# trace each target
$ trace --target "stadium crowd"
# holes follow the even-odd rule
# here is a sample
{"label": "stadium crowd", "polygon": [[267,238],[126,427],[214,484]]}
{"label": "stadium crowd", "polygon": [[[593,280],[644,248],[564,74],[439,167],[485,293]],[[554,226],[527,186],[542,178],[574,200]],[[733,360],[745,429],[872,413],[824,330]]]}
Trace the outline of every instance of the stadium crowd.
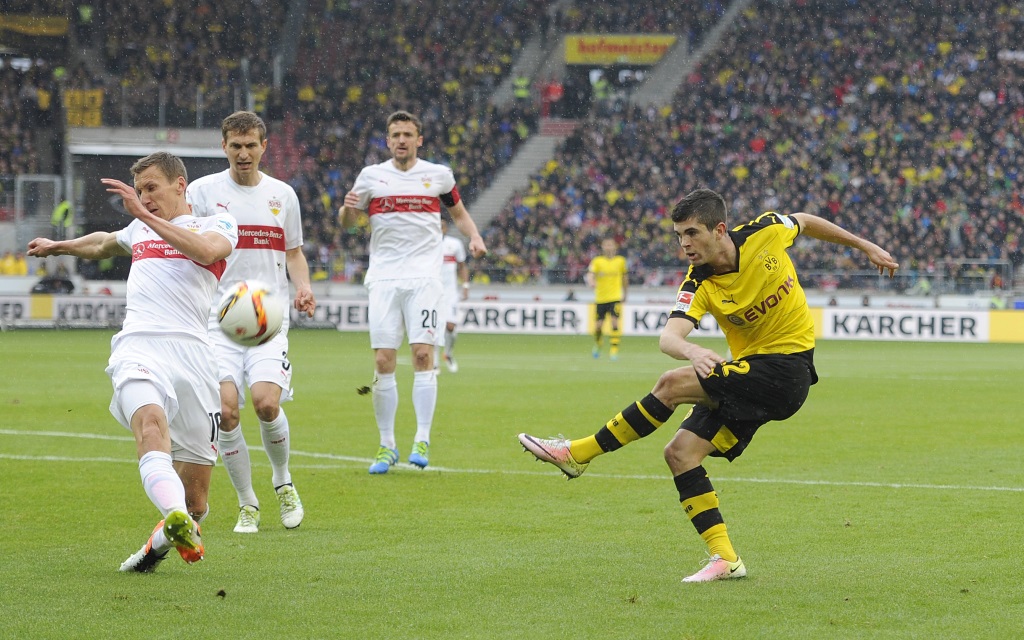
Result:
{"label": "stadium crowd", "polygon": [[[389,158],[384,136],[384,116],[399,108],[418,114],[424,123],[422,158],[452,166],[461,194],[469,202],[490,184],[498,169],[511,159],[522,142],[536,130],[536,111],[513,106],[498,109],[487,100],[510,69],[516,52],[535,29],[533,17],[543,10],[543,1],[488,0],[474,3],[433,0],[404,5],[401,22],[387,19],[394,9],[382,3],[335,3],[310,10],[301,59],[307,61],[300,76],[294,112],[298,122],[294,137],[303,161],[290,178],[303,206],[307,242],[317,278],[343,269],[356,278],[363,267],[368,241],[368,221],[362,219],[350,233],[338,225],[337,208],[362,166]],[[460,28],[453,32],[446,17],[458,15]],[[350,24],[374,25],[367,29],[350,30]]]}
{"label": "stadium crowd", "polygon": [[[822,213],[844,226],[894,247],[912,273],[951,273],[967,261],[983,272],[987,261],[1021,262],[1021,125],[1024,116],[1023,71],[1014,36],[1024,28],[1020,7],[977,0],[954,0],[939,7],[925,0],[903,2],[883,16],[879,5],[824,0],[756,1],[740,16],[715,52],[691,72],[671,106],[659,109],[628,106],[594,110],[525,191],[516,194],[484,232],[492,254],[474,267],[478,280],[578,282],[604,236],[616,237],[629,259],[634,280],[654,284],[674,281],[680,268],[665,211],[673,199],[700,185],[725,193],[738,220],[768,209]],[[72,16],[87,3],[90,20],[76,22],[78,38],[103,52],[103,77],[76,63],[63,70],[66,86],[86,89],[104,85],[111,124],[151,121],[163,83],[168,125],[195,123],[197,90],[201,92],[209,126],[237,105],[236,86],[244,69],[259,96],[257,107],[273,125],[268,165],[295,187],[303,205],[307,247],[318,278],[335,272],[357,280],[366,263],[366,220],[350,231],[338,227],[336,208],[361,166],[386,159],[382,117],[400,107],[424,118],[424,158],[451,165],[469,206],[538,126],[535,107],[496,108],[487,99],[509,71],[518,49],[534,33],[649,31],[703,34],[724,13],[724,2],[708,2],[680,7],[579,0],[556,12],[543,0],[428,1],[401,4],[402,20],[389,19],[397,8],[383,3],[331,0],[310,2],[295,69],[281,94],[268,89],[287,4],[235,0],[186,8],[172,2],[147,5],[101,0],[71,3]],[[0,88],[0,176],[40,171],[31,128],[53,116],[54,79],[47,68],[20,72],[4,66]],[[793,254],[806,276],[828,286],[826,272],[860,267],[842,248],[808,249],[799,243]],[[449,28],[452,15],[459,15],[459,30]],[[148,25],[136,31],[121,28],[128,23]]]}
{"label": "stadium crowd", "polygon": [[52,82],[43,69],[37,67],[27,70],[18,70],[8,65],[0,68],[0,176],[6,176],[39,172],[39,158],[33,136],[33,128],[52,119],[52,103],[56,93]]}
{"label": "stadium crowd", "polygon": [[102,53],[105,95],[105,120],[113,125],[156,126],[161,98],[165,101],[165,124],[172,127],[195,126],[200,94],[203,112],[207,114],[206,127],[239,106],[239,88],[244,74],[256,93],[265,98],[272,80],[273,60],[288,4],[275,2],[252,2],[245,0],[200,1],[185,4],[169,2],[153,3],[123,2],[119,0],[83,1],[75,3],[91,5],[92,13],[87,27],[79,29],[79,37]]}
{"label": "stadium crowd", "polygon": [[[622,115],[587,120],[525,192],[516,195],[484,234],[492,251],[487,271],[490,278],[511,281],[543,279],[577,281],[604,236],[616,237],[626,249],[635,279],[652,283],[675,280],[678,263],[665,210],[674,198],[700,185],[716,189],[729,197],[737,221],[770,210],[821,213],[856,233],[874,236],[895,249],[912,273],[958,268],[961,260],[1010,260],[1020,265],[1024,181],[1019,167],[1024,100],[1021,66],[1000,59],[998,52],[1012,50],[1024,16],[987,3],[965,0],[936,7],[926,1],[905,2],[884,18],[877,8],[858,3],[797,2],[791,3],[757,2],[740,18],[717,53],[692,72],[669,109],[629,109]],[[848,250],[797,245],[793,255],[803,270],[858,269]]]}

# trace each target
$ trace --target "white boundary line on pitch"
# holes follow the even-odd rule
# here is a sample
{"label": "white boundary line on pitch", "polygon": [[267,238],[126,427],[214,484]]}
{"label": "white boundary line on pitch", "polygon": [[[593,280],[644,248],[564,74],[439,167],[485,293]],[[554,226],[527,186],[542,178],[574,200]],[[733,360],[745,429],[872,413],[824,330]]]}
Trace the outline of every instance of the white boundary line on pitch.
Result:
{"label": "white boundary line on pitch", "polygon": [[[791,485],[910,489],[945,491],[975,491],[1024,493],[1024,487],[983,486],[873,482],[863,481],[838,481],[716,476],[715,481],[766,484],[786,484]],[[136,459],[103,457],[71,457],[67,456],[4,454],[0,452],[0,460],[66,462],[137,463]],[[422,471],[406,463],[399,463],[398,467],[413,470],[418,472],[508,475],[553,476],[553,471],[508,470],[455,468],[434,466]],[[67,432],[0,429],[0,435],[19,436],[58,437],[134,442],[133,437]],[[364,465],[374,462],[371,458],[292,450],[291,454],[295,456],[354,463]],[[589,473],[588,477],[604,479],[665,481],[670,479],[667,475],[621,474],[598,473]],[[293,465],[293,468],[332,469],[351,468],[347,465]]]}

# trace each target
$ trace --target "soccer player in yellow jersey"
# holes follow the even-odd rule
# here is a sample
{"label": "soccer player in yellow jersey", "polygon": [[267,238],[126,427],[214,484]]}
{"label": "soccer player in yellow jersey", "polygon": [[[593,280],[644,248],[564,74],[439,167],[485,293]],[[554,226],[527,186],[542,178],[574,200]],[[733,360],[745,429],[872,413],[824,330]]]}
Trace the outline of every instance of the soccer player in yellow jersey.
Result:
{"label": "soccer player in yellow jersey", "polygon": [[617,360],[621,334],[620,321],[622,305],[625,301],[628,284],[628,270],[625,258],[617,254],[618,246],[614,239],[608,238],[602,241],[602,254],[595,257],[591,262],[585,277],[587,284],[595,289],[595,344],[592,351],[593,358],[599,358],[603,340],[602,329],[606,317],[611,315],[610,360]]}
{"label": "soccer player in yellow jersey", "polygon": [[[664,451],[683,509],[708,547],[709,559],[703,568],[682,581],[702,582],[746,576],[746,568],[730,541],[716,494],[702,463],[709,454],[733,460],[745,450],[759,427],[770,421],[789,418],[801,407],[817,377],[813,363],[814,325],[796,271],[786,251],[798,234],[858,249],[882,272],[893,276],[899,265],[886,250],[823,219],[807,213],[780,214],[768,211],[753,221],[728,230],[726,205],[720,194],[702,188],[681,199],[672,210],[673,227],[690,266],[659,342],[663,353],[692,364],[663,373],[649,395],[625,408],[594,435],[577,440],[537,438],[520,433],[519,442],[540,460],[556,465],[571,479],[582,474],[592,459],[654,432],[683,404],[694,405]],[[713,315],[725,333],[732,361],[687,339],[705,312]]]}

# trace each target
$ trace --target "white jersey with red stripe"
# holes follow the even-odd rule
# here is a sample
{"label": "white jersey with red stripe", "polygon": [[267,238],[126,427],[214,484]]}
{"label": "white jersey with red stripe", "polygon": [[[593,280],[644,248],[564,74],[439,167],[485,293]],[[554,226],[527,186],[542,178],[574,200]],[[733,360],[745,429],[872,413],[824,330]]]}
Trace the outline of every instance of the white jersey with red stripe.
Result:
{"label": "white jersey with red stripe", "polygon": [[[186,189],[186,199],[192,207],[192,214],[199,217],[213,216],[222,213],[230,213],[238,223],[238,241],[236,249],[228,259],[227,266],[215,304],[228,289],[240,280],[255,279],[270,285],[281,299],[287,302],[290,298],[285,255],[285,251],[302,246],[303,240],[299,201],[293,188],[286,183],[262,173],[260,183],[253,187],[240,185],[231,178],[229,169],[194,180]],[[288,327],[288,314],[284,314],[284,328]]]}
{"label": "white jersey with red stripe", "polygon": [[458,265],[467,261],[467,252],[465,246],[462,241],[449,235],[444,235],[442,242],[442,247],[443,263],[441,275],[445,294],[449,295],[453,292],[457,292],[458,286]]}
{"label": "white jersey with red stripe", "polygon": [[[116,233],[117,243],[132,253],[132,264],[127,282],[126,313],[120,336],[133,334],[177,335],[184,334],[207,342],[207,317],[218,286],[228,263],[223,259],[209,265],[202,265],[188,258],[164,240],[148,226],[137,219],[125,228]],[[228,239],[234,247],[237,242],[237,224],[230,215],[222,214],[211,218],[197,218],[191,215],[180,215],[169,222],[174,225],[201,234],[213,231]]]}
{"label": "white jersey with red stripe", "polygon": [[402,280],[410,278],[440,277],[442,260],[440,219],[442,196],[453,204],[460,200],[452,170],[445,166],[417,158],[415,165],[405,171],[398,169],[391,160],[362,169],[352,189],[359,197],[358,209],[365,210],[369,215],[371,230],[369,267],[363,283],[382,280]]}

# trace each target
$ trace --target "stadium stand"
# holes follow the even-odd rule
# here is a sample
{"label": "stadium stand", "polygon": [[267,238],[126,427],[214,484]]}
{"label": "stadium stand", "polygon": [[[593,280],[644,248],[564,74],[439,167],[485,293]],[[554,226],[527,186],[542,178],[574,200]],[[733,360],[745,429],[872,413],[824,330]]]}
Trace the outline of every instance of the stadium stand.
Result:
{"label": "stadium stand", "polygon": [[[949,276],[965,285],[991,278],[990,266],[1002,260],[1020,264],[1022,174],[1018,168],[1023,102],[1020,66],[999,57],[1015,46],[1010,35],[1021,30],[1022,13],[967,0],[938,8],[927,2],[909,2],[883,17],[880,8],[859,3],[808,2],[758,2],[741,17],[719,49],[692,73],[669,109],[634,108],[621,115],[589,119],[524,193],[519,193],[485,233],[493,250],[488,269],[490,279],[513,281],[540,279],[576,282],[602,236],[615,235],[626,247],[636,280],[650,283],[673,280],[674,250],[667,232],[666,205],[698,185],[712,187],[726,194],[738,219],[771,209],[815,212],[895,247],[912,274],[954,270]],[[849,252],[799,244],[794,254],[813,287],[831,272],[859,269]],[[851,277],[839,284],[857,284]]]}
{"label": "stadium stand", "polygon": [[[311,4],[300,57],[304,62],[296,74],[295,121],[291,137],[305,159],[289,178],[300,197],[307,222],[311,261],[323,267],[320,276],[330,272],[344,278],[345,270],[333,270],[334,262],[364,263],[368,239],[366,224],[346,234],[337,226],[336,210],[362,166],[387,159],[383,126],[388,113],[401,108],[415,113],[423,119],[425,144],[420,156],[452,166],[462,195],[470,203],[536,128],[536,113],[513,106],[498,108],[488,103],[488,96],[510,69],[516,51],[532,30],[544,3],[495,0],[473,3],[434,0],[403,5],[401,22],[389,19],[395,8],[382,3],[336,3],[330,6]],[[459,16],[457,34],[445,18]],[[351,29],[352,24],[375,25],[364,29]],[[348,275],[360,269],[349,264]]]}
{"label": "stadium stand", "polygon": [[[1022,54],[1016,41],[1024,21],[1020,3],[953,0],[940,7],[924,0],[913,0],[893,6],[830,0],[755,0],[730,27],[721,43],[688,74],[670,106],[631,105],[627,93],[589,112],[527,189],[515,194],[485,231],[492,255],[474,266],[478,278],[501,282],[579,282],[602,237],[615,236],[625,248],[636,282],[672,283],[681,269],[665,215],[672,201],[693,188],[707,185],[728,195],[737,220],[769,209],[813,211],[896,247],[910,274],[899,286],[915,286],[915,275],[943,274],[946,280],[1000,286],[998,264],[1020,266],[1024,180],[1019,169],[1024,111]],[[473,3],[439,0],[402,4],[399,21],[391,4],[340,0],[309,1],[293,69],[285,69],[280,92],[272,89],[290,3],[248,2],[131,3],[75,0],[67,7],[79,49],[97,54],[100,65],[75,57],[60,70],[65,90],[102,90],[105,124],[194,126],[200,117],[208,128],[251,96],[273,129],[266,169],[296,186],[305,214],[307,249],[320,277],[358,280],[366,258],[367,229],[340,230],[334,213],[361,166],[384,159],[383,120],[393,109],[408,108],[424,118],[425,158],[451,165],[469,205],[539,127],[537,105],[497,107],[488,98],[507,75],[524,40],[541,31],[548,37],[574,33],[679,33],[694,43],[724,16],[727,2],[673,4],[489,0]],[[0,67],[0,176],[60,170],[41,161],[33,128],[53,121],[58,88],[49,66],[22,71]],[[794,253],[809,286],[864,285],[861,266],[841,249],[797,245]],[[5,2],[4,11],[64,12],[64,2]],[[445,18],[458,15],[458,30]]]}

